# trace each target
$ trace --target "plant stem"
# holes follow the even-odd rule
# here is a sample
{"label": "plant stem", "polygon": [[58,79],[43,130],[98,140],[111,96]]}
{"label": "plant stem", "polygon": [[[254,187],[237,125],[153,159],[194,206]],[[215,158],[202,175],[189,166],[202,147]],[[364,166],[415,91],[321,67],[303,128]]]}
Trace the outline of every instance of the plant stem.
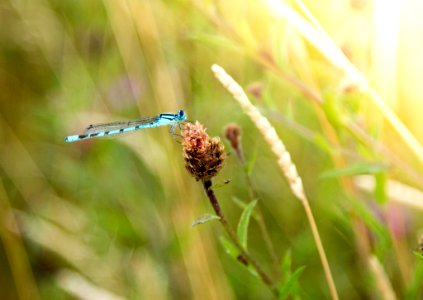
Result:
{"label": "plant stem", "polygon": [[303,205],[307,218],[309,222],[310,226],[315,242],[321,261],[328,284],[332,299],[337,300],[339,299],[336,288],[330,269],[329,265],[321,239],[318,231],[317,226],[308,201],[306,199],[300,203],[304,204]]}
{"label": "plant stem", "polygon": [[232,94],[234,98],[241,106],[244,111],[251,119],[263,136],[266,141],[270,146],[272,151],[277,156],[277,163],[281,170],[284,174],[295,197],[302,203],[306,213],[318,251],[329,287],[331,295],[333,300],[339,299],[323,246],[317,228],[304,188],[301,177],[298,175],[296,167],[291,158],[291,157],[284,144],[277,134],[275,129],[269,122],[250,101],[242,87],[221,67],[217,65],[213,65],[212,70],[217,78],[228,91]]}
{"label": "plant stem", "polygon": [[[263,214],[259,205],[256,211],[258,215],[257,220],[263,239],[266,245],[268,251],[273,261],[274,269],[274,273],[278,277],[280,272],[279,271],[279,259],[277,255],[273,244],[268,233],[266,225],[264,221]],[[252,184],[251,176],[249,174],[246,168],[246,165],[241,145],[240,143],[239,147],[235,148],[237,157],[243,169],[246,181],[249,188],[249,192],[252,200],[259,199],[258,193],[257,193]]]}
{"label": "plant stem", "polygon": [[214,192],[211,188],[212,184],[211,180],[206,180],[202,182],[205,191],[214,210],[225,230],[236,247],[245,260],[252,265],[261,279],[271,290],[273,294],[277,299],[278,293],[277,289],[273,287],[272,281],[268,275],[264,272],[262,268],[256,260],[252,258],[250,254],[244,249],[239,240],[235,232],[230,225],[227,220],[222,211],[219,203],[216,197]]}

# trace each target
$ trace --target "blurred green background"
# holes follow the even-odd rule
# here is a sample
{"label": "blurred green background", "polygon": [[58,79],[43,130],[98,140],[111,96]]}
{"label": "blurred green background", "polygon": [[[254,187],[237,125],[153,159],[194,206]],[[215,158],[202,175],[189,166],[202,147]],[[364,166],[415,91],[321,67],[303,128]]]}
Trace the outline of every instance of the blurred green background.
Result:
{"label": "blurred green background", "polygon": [[[267,144],[248,118],[209,70],[213,63],[221,65],[247,90],[252,100],[269,119],[283,140],[301,176],[315,216],[341,299],[387,299],[380,288],[381,275],[371,268],[369,257],[376,256],[385,270],[386,279],[399,299],[417,299],[422,286],[422,259],[414,254],[423,223],[419,203],[404,204],[405,192],[398,198],[389,193],[392,180],[408,184],[404,188],[423,188],[422,165],[388,124],[366,95],[342,85],[343,75],[290,25],[286,19],[274,17],[271,1],[170,1],[124,0],[120,1],[6,0],[0,3],[0,211],[1,231],[0,254],[0,299],[270,299],[271,295],[266,286],[226,253],[218,238],[225,233],[216,221],[192,228],[191,223],[201,215],[213,212],[200,185],[185,171],[180,142],[170,136],[167,128],[154,128],[124,137],[65,144],[64,136],[81,133],[88,124],[140,118],[185,109],[190,121],[200,120],[211,136],[221,136],[229,156],[215,182],[232,181],[215,191],[230,222],[235,228],[242,210],[236,199],[247,203],[252,200],[243,169],[224,137],[224,127],[231,122],[241,126],[244,155],[251,168],[251,181],[278,259],[272,259],[256,222],[252,221],[249,229],[249,250],[276,281],[285,279],[279,270],[279,262],[290,250],[293,270],[305,265],[292,298],[327,299],[329,293],[315,245],[301,205],[294,197]],[[423,23],[417,12],[423,8],[417,1],[385,4],[381,1],[326,1],[304,3],[350,60],[359,68],[416,137],[422,141],[421,38]],[[365,174],[377,184],[366,192],[354,185],[354,176]],[[305,17],[306,13],[299,0],[287,3]],[[423,200],[420,190],[413,190],[412,199]],[[307,91],[314,92],[318,99],[308,96]]]}

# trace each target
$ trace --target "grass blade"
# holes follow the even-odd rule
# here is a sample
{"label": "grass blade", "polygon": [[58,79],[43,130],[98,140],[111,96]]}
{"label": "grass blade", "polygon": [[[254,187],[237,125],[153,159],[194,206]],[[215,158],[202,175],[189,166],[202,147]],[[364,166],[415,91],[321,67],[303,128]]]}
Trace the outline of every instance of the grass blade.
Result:
{"label": "grass blade", "polygon": [[248,227],[251,215],[256,204],[257,204],[257,200],[250,202],[244,209],[239,221],[237,230],[237,234],[241,244],[246,250],[247,247],[248,231]]}
{"label": "grass blade", "polygon": [[192,222],[192,227],[194,227],[198,225],[203,224],[212,220],[220,219],[220,217],[212,214],[205,214],[203,215],[202,215]]}

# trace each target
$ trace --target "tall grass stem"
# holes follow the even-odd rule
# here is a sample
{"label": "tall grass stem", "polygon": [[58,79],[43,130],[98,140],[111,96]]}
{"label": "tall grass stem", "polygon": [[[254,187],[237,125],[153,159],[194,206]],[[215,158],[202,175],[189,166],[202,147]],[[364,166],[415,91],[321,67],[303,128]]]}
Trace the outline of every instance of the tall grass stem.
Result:
{"label": "tall grass stem", "polygon": [[329,264],[323,246],[313,215],[306,196],[301,178],[298,174],[296,167],[292,161],[289,153],[286,149],[282,141],[278,136],[275,130],[268,121],[250,101],[248,97],[240,85],[221,67],[215,64],[211,67],[214,74],[224,87],[231,93],[233,97],[241,106],[244,111],[251,119],[270,146],[273,153],[276,155],[278,164],[285,176],[294,195],[299,199],[303,206],[316,244],[328,284],[332,299],[338,299],[336,288],[330,269]]}

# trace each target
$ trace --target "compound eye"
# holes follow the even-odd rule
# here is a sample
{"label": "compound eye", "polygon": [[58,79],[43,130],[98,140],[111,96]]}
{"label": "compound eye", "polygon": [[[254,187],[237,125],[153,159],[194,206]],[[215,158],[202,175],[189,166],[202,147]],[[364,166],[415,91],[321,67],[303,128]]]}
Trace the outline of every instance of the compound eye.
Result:
{"label": "compound eye", "polygon": [[184,116],[184,112],[185,111],[181,110],[179,112],[179,117],[183,117]]}

